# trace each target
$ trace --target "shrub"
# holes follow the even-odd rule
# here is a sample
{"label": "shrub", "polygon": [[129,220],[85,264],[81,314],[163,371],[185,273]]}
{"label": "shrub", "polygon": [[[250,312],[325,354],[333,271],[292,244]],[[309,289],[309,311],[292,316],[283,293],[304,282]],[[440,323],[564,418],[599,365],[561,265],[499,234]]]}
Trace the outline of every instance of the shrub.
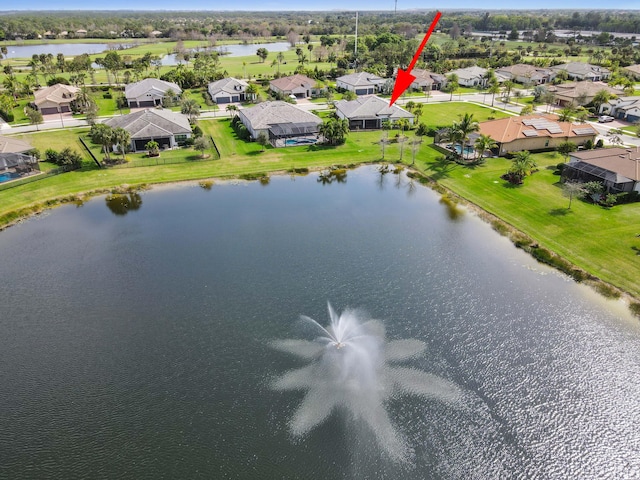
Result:
{"label": "shrub", "polygon": [[56,164],[57,166],[59,158],[59,153],[53,149],[49,148],[49,149],[45,150],[45,161]]}
{"label": "shrub", "polygon": [[194,125],[192,128],[192,132],[195,137],[202,137],[203,133],[202,129],[197,125]]}
{"label": "shrub", "polygon": [[112,99],[113,97],[113,95],[109,92],[107,93],[105,93],[102,95],[104,99]]}
{"label": "shrub", "polygon": [[13,112],[9,111],[1,110],[0,108],[0,117],[2,117],[5,121],[9,123],[14,121],[15,118]]}
{"label": "shrub", "polygon": [[52,86],[58,84],[70,85],[70,84],[69,80],[63,77],[54,77],[46,81],[48,86]]}
{"label": "shrub", "polygon": [[639,317],[640,317],[640,302],[632,302],[629,306],[630,309],[633,314]]}
{"label": "shrub", "polygon": [[601,139],[597,140],[597,141],[595,145],[595,148],[603,148],[604,146],[604,141]]}

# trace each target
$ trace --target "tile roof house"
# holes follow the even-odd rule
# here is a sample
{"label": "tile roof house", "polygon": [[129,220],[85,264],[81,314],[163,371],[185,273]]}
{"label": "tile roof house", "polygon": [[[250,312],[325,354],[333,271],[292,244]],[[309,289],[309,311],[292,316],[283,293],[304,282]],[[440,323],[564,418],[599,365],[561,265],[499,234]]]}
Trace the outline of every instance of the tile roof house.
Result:
{"label": "tile roof house", "polygon": [[473,67],[462,68],[458,69],[448,72],[449,75],[454,74],[458,77],[458,81],[459,85],[468,87],[472,87],[485,86],[486,82],[485,76],[488,70],[484,68],[477,66],[471,66]]}
{"label": "tile roof house", "polygon": [[0,154],[7,153],[24,153],[29,151],[34,148],[28,143],[22,140],[16,138],[5,136],[0,136]]}
{"label": "tile roof house", "polygon": [[623,67],[623,71],[624,70],[637,80],[640,80],[640,64],[635,64],[637,65],[632,65],[625,67]]}
{"label": "tile roof house", "polygon": [[514,152],[526,150],[532,151],[551,150],[567,140],[581,146],[589,140],[594,141],[598,133],[592,126],[585,124],[576,124],[569,122],[558,122],[556,115],[529,115],[527,116],[517,116],[483,122],[479,124],[479,134],[489,135],[498,145],[498,155],[503,156],[510,152]]}
{"label": "tile roof house", "polygon": [[246,90],[248,86],[247,82],[235,78],[229,77],[208,84],[208,92],[213,102],[217,104],[226,104],[236,102],[241,102],[246,100]]}
{"label": "tile roof house", "polygon": [[549,68],[557,73],[561,71],[566,71],[569,79],[583,81],[581,80],[596,81],[600,81],[608,79],[612,73],[606,68],[582,62],[570,62],[564,64],[556,65]]}
{"label": "tile roof house", "polygon": [[170,91],[177,95],[181,94],[182,90],[177,84],[154,78],[147,78],[137,82],[125,85],[125,96],[130,108],[151,107],[162,105],[163,97]]}
{"label": "tile roof house", "polygon": [[411,83],[410,88],[421,91],[440,90],[446,83],[446,77],[443,75],[421,69],[412,69],[411,74],[415,76],[415,80]]}
{"label": "tile roof house", "polygon": [[366,72],[359,72],[337,77],[336,80],[336,88],[352,91],[358,95],[366,95],[378,93],[386,80],[374,74]]}
{"label": "tile roof house", "polygon": [[319,126],[323,123],[319,117],[296,106],[284,101],[259,102],[256,106],[238,110],[238,117],[248,130],[254,140],[263,132],[267,135],[271,144],[276,147],[286,146],[304,143],[315,143],[318,139]]}
{"label": "tile roof house", "polygon": [[515,82],[525,85],[538,85],[548,83],[555,77],[555,72],[549,69],[526,64],[518,64],[510,66],[497,68],[495,72]]}
{"label": "tile roof house", "polygon": [[620,97],[612,99],[601,105],[599,113],[605,113],[613,117],[633,123],[640,121],[640,97],[634,97]]}
{"label": "tile roof house", "polygon": [[396,105],[389,106],[389,102],[376,96],[360,97],[352,101],[341,100],[335,103],[336,113],[339,118],[349,120],[349,128],[353,130],[362,129],[378,129],[382,127],[382,122],[386,120],[393,122],[405,117],[412,125],[415,118],[413,114]]}
{"label": "tile roof house", "polygon": [[147,143],[152,140],[158,142],[160,148],[172,148],[191,136],[192,132],[191,126],[186,115],[168,110],[154,108],[142,110],[126,115],[109,118],[103,122],[113,128],[123,128],[131,135],[131,143],[130,147],[132,151],[144,151]]}
{"label": "tile roof house", "polygon": [[571,153],[569,162],[563,172],[563,177],[583,182],[596,181],[603,183],[608,192],[615,193],[635,191],[640,193],[640,152],[638,148],[633,149],[619,148],[589,150]]}
{"label": "tile roof house", "polygon": [[34,91],[35,100],[33,104],[38,111],[43,115],[70,112],[71,110],[70,104],[75,98],[80,89],[73,86],[61,84],[55,84],[55,85]]}
{"label": "tile roof house", "polygon": [[316,87],[316,81],[306,76],[299,74],[291,76],[278,78],[270,81],[270,90],[283,96],[293,95],[297,98],[309,98],[318,94],[321,89]]}
{"label": "tile roof house", "polygon": [[586,105],[592,102],[597,93],[604,90],[614,95],[621,92],[602,82],[580,81],[578,82],[572,82],[549,86],[547,89],[555,94],[555,103],[561,106],[576,105]]}

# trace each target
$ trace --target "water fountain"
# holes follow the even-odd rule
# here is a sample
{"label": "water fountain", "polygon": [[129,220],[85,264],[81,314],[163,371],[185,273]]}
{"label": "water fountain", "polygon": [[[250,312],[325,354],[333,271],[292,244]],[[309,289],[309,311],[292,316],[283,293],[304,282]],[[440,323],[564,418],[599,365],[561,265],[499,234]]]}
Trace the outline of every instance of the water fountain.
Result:
{"label": "water fountain", "polygon": [[302,437],[325,420],[336,410],[344,415],[346,419],[364,424],[373,435],[380,449],[394,461],[403,462],[408,458],[408,445],[400,432],[393,425],[386,408],[389,401],[407,394],[449,402],[454,402],[461,398],[461,391],[452,383],[440,377],[413,368],[396,365],[422,355],[426,348],[424,342],[414,339],[385,341],[385,327],[379,320],[367,320],[363,313],[355,310],[346,310],[340,315],[328,304],[330,323],[326,328],[307,316],[301,316],[303,321],[314,326],[320,334],[313,340],[281,340],[273,342],[273,347],[283,352],[295,355],[310,362],[305,366],[285,373],[272,384],[276,390],[307,390],[306,396],[288,424],[294,437]]}

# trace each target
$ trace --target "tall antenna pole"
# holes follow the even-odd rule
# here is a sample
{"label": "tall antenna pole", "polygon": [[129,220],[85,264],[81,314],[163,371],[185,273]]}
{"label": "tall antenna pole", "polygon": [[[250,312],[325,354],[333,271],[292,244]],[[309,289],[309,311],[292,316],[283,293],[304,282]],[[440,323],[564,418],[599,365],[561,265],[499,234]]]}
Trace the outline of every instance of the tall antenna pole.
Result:
{"label": "tall antenna pole", "polygon": [[395,0],[395,3],[394,14],[398,13],[397,12],[397,0]]}
{"label": "tall antenna pole", "polygon": [[356,17],[355,36],[354,57],[358,56],[357,55],[357,50],[358,42],[357,44],[358,38],[358,12],[356,12]]}

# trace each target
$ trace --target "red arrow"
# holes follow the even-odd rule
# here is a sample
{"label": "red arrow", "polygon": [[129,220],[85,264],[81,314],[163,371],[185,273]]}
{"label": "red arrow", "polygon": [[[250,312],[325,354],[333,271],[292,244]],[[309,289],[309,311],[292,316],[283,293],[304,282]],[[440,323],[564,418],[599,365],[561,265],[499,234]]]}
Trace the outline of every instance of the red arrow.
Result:
{"label": "red arrow", "polygon": [[441,14],[438,10],[430,26],[407,69],[408,70],[398,69],[397,75],[389,106],[390,106],[399,98],[415,79],[416,77],[410,73],[417,61],[428,40],[441,16]]}

